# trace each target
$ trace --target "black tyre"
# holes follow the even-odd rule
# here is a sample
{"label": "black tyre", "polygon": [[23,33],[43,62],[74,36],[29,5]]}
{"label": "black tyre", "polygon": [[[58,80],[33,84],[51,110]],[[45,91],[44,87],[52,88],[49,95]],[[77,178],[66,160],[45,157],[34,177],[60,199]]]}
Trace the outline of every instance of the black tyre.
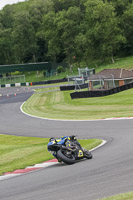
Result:
{"label": "black tyre", "polygon": [[88,159],[92,159],[93,157],[91,153],[92,152],[86,151],[84,155],[84,157]]}
{"label": "black tyre", "polygon": [[74,164],[75,162],[75,158],[73,154],[72,156],[72,154],[68,156],[65,151],[58,150],[57,153],[57,157],[65,163],[68,164]]}

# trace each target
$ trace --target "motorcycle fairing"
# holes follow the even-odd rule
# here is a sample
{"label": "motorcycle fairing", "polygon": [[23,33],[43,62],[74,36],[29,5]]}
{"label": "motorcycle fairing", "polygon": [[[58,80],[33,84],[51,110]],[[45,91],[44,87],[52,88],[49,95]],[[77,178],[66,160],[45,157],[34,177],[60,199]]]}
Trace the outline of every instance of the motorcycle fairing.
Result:
{"label": "motorcycle fairing", "polygon": [[79,150],[78,157],[83,157],[83,151],[81,150]]}

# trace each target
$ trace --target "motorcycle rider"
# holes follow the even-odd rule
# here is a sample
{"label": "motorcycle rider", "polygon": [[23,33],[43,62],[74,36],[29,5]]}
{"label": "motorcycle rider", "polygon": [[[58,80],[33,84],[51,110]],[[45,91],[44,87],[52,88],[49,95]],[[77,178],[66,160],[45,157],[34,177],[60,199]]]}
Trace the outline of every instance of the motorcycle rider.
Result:
{"label": "motorcycle rider", "polygon": [[[69,148],[73,149],[75,145],[78,145],[80,149],[83,149],[81,150],[85,153],[88,151],[82,147],[81,146],[79,142],[77,140],[75,135],[71,135],[73,136],[62,136],[60,139],[50,138],[49,142],[56,143],[58,142],[59,143],[69,147]],[[62,161],[58,159],[55,151],[51,151],[53,150],[49,149],[49,145],[48,147],[48,151],[60,162]]]}

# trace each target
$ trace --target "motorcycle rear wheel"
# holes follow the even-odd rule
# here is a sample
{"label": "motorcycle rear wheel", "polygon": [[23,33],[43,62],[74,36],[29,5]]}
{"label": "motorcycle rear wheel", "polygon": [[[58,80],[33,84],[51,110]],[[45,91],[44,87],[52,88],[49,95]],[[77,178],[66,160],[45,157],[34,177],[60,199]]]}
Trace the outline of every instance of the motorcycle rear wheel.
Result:
{"label": "motorcycle rear wheel", "polygon": [[75,159],[74,155],[70,154],[72,155],[68,157],[63,151],[59,150],[57,152],[57,157],[65,163],[68,164],[74,164],[75,163]]}

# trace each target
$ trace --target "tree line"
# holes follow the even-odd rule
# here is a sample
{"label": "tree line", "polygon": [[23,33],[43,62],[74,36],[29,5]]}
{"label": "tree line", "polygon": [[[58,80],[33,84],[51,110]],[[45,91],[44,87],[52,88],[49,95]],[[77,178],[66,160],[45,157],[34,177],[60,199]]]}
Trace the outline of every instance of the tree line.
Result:
{"label": "tree line", "polygon": [[75,62],[79,63],[82,62],[87,62],[90,60],[97,60],[104,61],[107,59],[114,62],[114,57],[121,56],[126,56],[133,55],[133,4],[132,0],[28,0],[28,1],[6,6],[0,11],[0,63],[1,65],[5,64],[35,62],[42,62],[46,61],[59,63],[65,61],[70,65]]}

